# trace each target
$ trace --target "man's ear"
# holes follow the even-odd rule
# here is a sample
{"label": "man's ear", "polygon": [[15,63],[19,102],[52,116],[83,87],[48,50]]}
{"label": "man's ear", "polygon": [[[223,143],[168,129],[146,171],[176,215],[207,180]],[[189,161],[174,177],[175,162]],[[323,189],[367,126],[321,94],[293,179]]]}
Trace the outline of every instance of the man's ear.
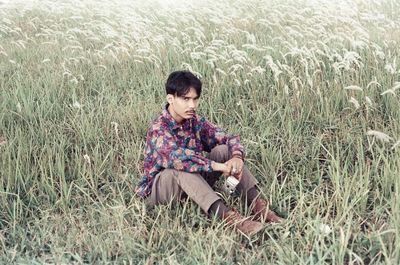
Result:
{"label": "man's ear", "polygon": [[168,103],[171,104],[172,104],[174,97],[172,94],[168,94],[166,98]]}

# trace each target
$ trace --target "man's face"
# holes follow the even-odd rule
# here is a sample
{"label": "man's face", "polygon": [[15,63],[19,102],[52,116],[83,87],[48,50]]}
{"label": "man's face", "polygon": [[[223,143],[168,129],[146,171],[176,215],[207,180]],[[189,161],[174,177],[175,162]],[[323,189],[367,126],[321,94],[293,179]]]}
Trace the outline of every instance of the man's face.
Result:
{"label": "man's face", "polygon": [[198,107],[199,103],[199,97],[194,88],[190,88],[189,92],[186,94],[182,96],[167,95],[167,100],[169,104],[170,104],[168,109],[171,115],[178,123],[182,123],[184,120],[189,119],[193,117]]}

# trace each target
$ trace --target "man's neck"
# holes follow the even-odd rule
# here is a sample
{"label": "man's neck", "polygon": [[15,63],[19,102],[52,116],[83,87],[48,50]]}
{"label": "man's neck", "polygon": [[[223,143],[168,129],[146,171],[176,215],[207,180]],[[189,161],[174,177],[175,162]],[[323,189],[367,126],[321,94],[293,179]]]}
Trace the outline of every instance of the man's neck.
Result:
{"label": "man's neck", "polygon": [[168,105],[167,109],[171,116],[177,123],[178,124],[183,124],[185,120],[186,119],[183,119],[172,110],[171,105]]}

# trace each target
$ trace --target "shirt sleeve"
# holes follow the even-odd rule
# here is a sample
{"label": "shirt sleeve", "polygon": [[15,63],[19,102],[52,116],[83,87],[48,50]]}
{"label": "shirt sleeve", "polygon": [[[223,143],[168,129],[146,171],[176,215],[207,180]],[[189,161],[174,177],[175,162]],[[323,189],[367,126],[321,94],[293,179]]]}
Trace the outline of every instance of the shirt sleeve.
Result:
{"label": "shirt sleeve", "polygon": [[190,149],[184,148],[177,146],[175,139],[169,132],[158,130],[156,130],[151,133],[150,137],[149,146],[153,152],[154,159],[156,159],[158,165],[163,168],[167,168],[194,173],[199,172],[212,172],[213,170],[211,166],[212,161]]}
{"label": "shirt sleeve", "polygon": [[216,145],[226,144],[231,154],[240,152],[244,156],[245,154],[244,147],[240,144],[240,136],[227,133],[221,128],[203,118],[202,117],[201,136],[201,140],[205,151],[210,152]]}

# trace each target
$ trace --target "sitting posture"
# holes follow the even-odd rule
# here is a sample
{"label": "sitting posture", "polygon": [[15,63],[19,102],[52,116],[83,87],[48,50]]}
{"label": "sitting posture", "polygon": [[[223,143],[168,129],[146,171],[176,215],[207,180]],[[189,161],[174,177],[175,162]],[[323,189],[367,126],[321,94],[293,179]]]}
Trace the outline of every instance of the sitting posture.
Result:
{"label": "sitting posture", "polygon": [[[189,71],[177,71],[170,74],[166,82],[167,104],[161,115],[152,122],[148,130],[144,164],[145,174],[137,186],[135,191],[140,196],[147,199],[152,205],[164,204],[179,201],[184,193],[207,213],[214,214],[226,221],[228,225],[248,236],[258,232],[263,228],[262,221],[273,222],[282,222],[281,218],[268,208],[268,202],[260,197],[256,187],[257,182],[244,163],[244,149],[238,136],[229,134],[204,118],[196,114],[202,87],[201,81]],[[236,189],[245,203],[249,206],[254,216],[252,219],[245,218],[234,209],[229,209],[213,189],[215,183],[222,175],[235,177],[240,181]]]}

